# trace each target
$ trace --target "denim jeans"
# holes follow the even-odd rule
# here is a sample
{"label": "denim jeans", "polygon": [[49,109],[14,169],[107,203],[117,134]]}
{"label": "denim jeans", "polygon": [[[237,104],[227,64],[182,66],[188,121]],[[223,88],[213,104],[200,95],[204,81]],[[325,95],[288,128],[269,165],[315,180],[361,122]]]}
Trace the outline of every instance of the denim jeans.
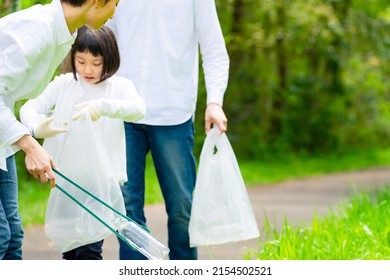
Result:
{"label": "denim jeans", "polygon": [[[127,215],[140,224],[146,226],[146,219],[144,214],[145,182],[144,178],[146,159],[146,155],[150,150],[163,196],[168,219],[168,246],[170,250],[169,259],[177,260],[197,259],[197,249],[189,247],[189,239],[188,228],[192,202],[192,193],[195,187],[196,173],[195,159],[193,154],[194,138],[194,128],[192,118],[183,124],[171,126],[155,126],[129,123],[125,123],[127,158],[127,166],[128,180],[122,187]],[[120,259],[146,259],[143,255],[131,248],[119,239],[120,247]]]}
{"label": "denim jeans", "polygon": [[7,171],[0,170],[0,260],[22,260],[22,241],[24,236],[21,219],[18,209],[18,188],[16,166],[15,161],[15,157],[13,156],[7,158]]}

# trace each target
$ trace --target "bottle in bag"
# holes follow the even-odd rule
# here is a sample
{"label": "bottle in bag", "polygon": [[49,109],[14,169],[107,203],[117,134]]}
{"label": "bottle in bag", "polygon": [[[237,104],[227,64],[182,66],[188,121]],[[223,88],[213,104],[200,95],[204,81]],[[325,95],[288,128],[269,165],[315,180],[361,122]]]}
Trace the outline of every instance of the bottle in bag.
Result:
{"label": "bottle in bag", "polygon": [[162,260],[167,257],[169,252],[169,248],[162,243],[156,239],[147,231],[136,223],[122,218],[118,218],[114,223],[115,226],[119,234],[124,238],[125,238],[129,245],[138,251],[151,260]]}

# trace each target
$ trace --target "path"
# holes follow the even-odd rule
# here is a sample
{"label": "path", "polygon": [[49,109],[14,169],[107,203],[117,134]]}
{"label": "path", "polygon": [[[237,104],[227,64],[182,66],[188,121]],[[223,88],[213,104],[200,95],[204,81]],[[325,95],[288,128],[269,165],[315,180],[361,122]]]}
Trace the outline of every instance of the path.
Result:
{"label": "path", "polygon": [[[390,168],[378,168],[368,170],[321,176],[300,180],[293,180],[278,184],[247,189],[260,231],[263,232],[263,218],[265,213],[270,221],[279,228],[285,216],[291,225],[302,225],[302,223],[310,223],[314,214],[324,215],[328,212],[329,208],[333,208],[352,195],[355,189],[376,189],[390,183]],[[33,226],[25,229],[25,236],[23,248],[24,260],[53,260],[60,259],[61,255],[50,244],[43,231],[42,226]],[[257,239],[247,241],[211,246],[207,250],[203,247],[199,248],[199,259],[210,259],[227,260],[242,259],[243,254],[247,252],[248,248],[257,248]],[[146,214],[151,232],[158,239],[165,243],[167,239],[166,224],[166,216],[163,204],[156,204],[146,206]],[[105,240],[103,251],[103,257],[107,260],[118,260],[118,246],[116,237],[113,235]]]}

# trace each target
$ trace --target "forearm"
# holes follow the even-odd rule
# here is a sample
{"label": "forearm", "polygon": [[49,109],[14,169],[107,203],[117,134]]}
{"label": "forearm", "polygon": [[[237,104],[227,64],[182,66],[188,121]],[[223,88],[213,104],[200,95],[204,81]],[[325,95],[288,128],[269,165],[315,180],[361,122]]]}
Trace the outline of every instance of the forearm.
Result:
{"label": "forearm", "polygon": [[16,143],[21,149],[21,150],[25,152],[26,155],[32,153],[40,144],[30,135],[25,135],[19,139]]}
{"label": "forearm", "polygon": [[25,135],[15,143],[24,151],[26,155],[25,162],[28,172],[34,176],[34,178],[39,179],[44,183],[47,183],[50,179],[50,184],[53,188],[55,185],[55,176],[53,172],[52,167],[56,167],[52,159],[48,153],[44,149],[31,135]]}
{"label": "forearm", "polygon": [[29,129],[30,133],[34,127],[43,121],[46,117],[45,113],[53,107],[53,103],[49,98],[45,98],[42,93],[41,95],[34,99],[28,101],[21,107],[19,112],[20,116],[21,123],[25,125]]}
{"label": "forearm", "polygon": [[2,102],[2,98],[0,95],[0,117],[1,115],[0,124],[0,148],[8,146],[14,144],[18,140],[24,135],[29,134],[28,129],[17,120],[15,116],[9,108]]}
{"label": "forearm", "polygon": [[140,97],[139,99],[125,100],[118,100],[104,99],[99,102],[99,110],[102,116],[105,116],[113,118],[121,119],[125,121],[137,121],[144,117],[145,113],[145,105],[143,100]]}

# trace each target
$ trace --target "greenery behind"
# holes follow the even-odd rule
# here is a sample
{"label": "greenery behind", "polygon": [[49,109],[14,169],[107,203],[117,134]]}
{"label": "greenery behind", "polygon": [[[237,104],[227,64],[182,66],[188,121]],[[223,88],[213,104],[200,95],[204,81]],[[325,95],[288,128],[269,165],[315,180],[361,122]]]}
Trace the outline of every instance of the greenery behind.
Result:
{"label": "greenery behind", "polygon": [[[230,78],[224,101],[224,110],[229,120],[228,136],[239,160],[244,176],[252,185],[263,181],[262,172],[278,173],[271,178],[286,178],[280,167],[287,162],[299,162],[301,170],[309,168],[310,159],[322,158],[330,164],[341,155],[367,155],[365,162],[370,162],[371,150],[387,150],[390,136],[390,78],[390,6],[386,0],[215,0],[230,59]],[[200,70],[199,94],[195,122],[195,154],[198,158],[204,139],[204,116],[206,95],[203,74]],[[0,5],[0,16],[39,3],[48,3],[48,0],[1,0]],[[18,171],[21,178],[21,199],[27,196],[33,182],[26,173],[23,162],[23,156],[18,152]],[[349,164],[336,164],[338,169],[349,169]],[[352,161],[359,167],[359,159],[355,156]],[[327,171],[321,164],[321,172]],[[387,161],[380,156],[380,162]],[[372,166],[378,161],[372,160]],[[152,168],[148,174],[153,174]]]}
{"label": "greenery behind", "polygon": [[[390,6],[387,0],[215,0],[231,63],[229,83],[225,96],[224,109],[229,121],[229,136],[238,156],[244,159],[260,159],[276,153],[311,154],[340,152],[351,149],[364,149],[375,146],[380,147],[388,145],[390,133],[390,90]],[[196,152],[198,155],[204,139],[204,114],[206,93],[202,71],[200,79],[198,105],[196,113]],[[46,3],[50,0],[2,0],[0,7],[1,16],[16,9],[25,8],[37,3]],[[9,8],[3,7],[5,2]]]}

